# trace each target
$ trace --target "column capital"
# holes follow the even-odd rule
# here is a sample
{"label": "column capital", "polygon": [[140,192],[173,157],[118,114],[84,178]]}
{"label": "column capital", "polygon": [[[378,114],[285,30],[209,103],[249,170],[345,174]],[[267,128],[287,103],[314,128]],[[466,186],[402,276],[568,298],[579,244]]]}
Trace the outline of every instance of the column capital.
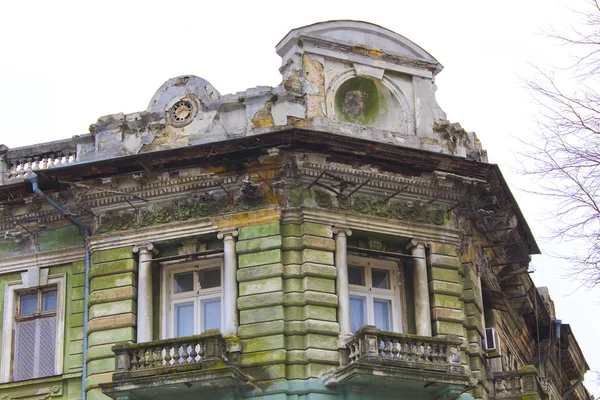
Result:
{"label": "column capital", "polygon": [[335,226],[331,228],[334,235],[336,235],[341,234],[346,236],[347,237],[352,235],[352,233],[351,229],[346,227],[340,226]]}
{"label": "column capital", "polygon": [[217,233],[217,238],[222,240],[233,239],[233,238],[238,236],[238,229],[236,228],[227,228],[222,230]]}
{"label": "column capital", "polygon": [[407,250],[420,249],[424,250],[427,245],[427,243],[426,242],[415,239],[413,239],[407,244],[406,248]]}
{"label": "column capital", "polygon": [[143,242],[137,244],[133,246],[133,252],[142,254],[147,253],[151,253],[154,255],[158,254],[158,250],[152,243],[148,242]]}

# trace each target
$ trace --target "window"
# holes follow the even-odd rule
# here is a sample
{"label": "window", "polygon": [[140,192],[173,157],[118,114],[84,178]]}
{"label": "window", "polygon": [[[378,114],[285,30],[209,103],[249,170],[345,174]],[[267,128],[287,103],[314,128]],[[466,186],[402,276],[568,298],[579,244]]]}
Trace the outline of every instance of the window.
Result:
{"label": "window", "polygon": [[403,332],[402,308],[400,301],[400,274],[397,262],[359,257],[348,257],[348,270],[350,302],[350,311],[351,329],[354,334],[362,325],[373,325],[384,331]]}
{"label": "window", "polygon": [[27,280],[6,283],[5,288],[4,307],[2,335],[2,358],[0,362],[0,381],[5,382],[32,379],[62,374],[64,329],[64,275],[48,276],[44,286],[28,287],[24,284]]}
{"label": "window", "polygon": [[13,380],[17,381],[55,375],[56,334],[57,287],[48,287],[38,289],[32,292],[29,291],[17,294],[17,308],[15,318],[14,342]]}
{"label": "window", "polygon": [[163,277],[166,284],[166,292],[165,299],[167,303],[167,311],[163,326],[163,337],[178,337],[194,335],[209,329],[222,329],[222,303],[221,299],[222,287],[222,258],[207,260],[201,263],[172,266],[165,267]]}

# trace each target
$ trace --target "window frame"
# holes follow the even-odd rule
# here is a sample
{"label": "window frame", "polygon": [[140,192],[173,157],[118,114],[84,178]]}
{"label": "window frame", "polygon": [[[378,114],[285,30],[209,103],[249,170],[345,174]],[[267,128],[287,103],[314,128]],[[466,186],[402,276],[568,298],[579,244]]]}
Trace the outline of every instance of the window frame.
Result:
{"label": "window frame", "polygon": [[[219,254],[199,261],[166,263],[161,263],[161,327],[160,331],[162,339],[176,338],[176,318],[174,305],[189,302],[194,302],[194,322],[193,335],[199,335],[204,331],[202,321],[203,316],[202,301],[212,299],[219,298],[220,302],[220,325],[219,330],[223,330],[223,266],[223,255]],[[217,266],[220,270],[220,286],[216,288],[200,289],[198,287],[199,282],[196,274],[194,274],[194,289],[190,292],[178,293],[174,293],[174,278],[175,274],[191,271],[195,272],[201,270],[217,268]]]}
{"label": "window frame", "polygon": [[[42,318],[54,315],[54,311],[44,312],[43,311],[22,316],[18,315],[19,300],[21,295],[29,293],[42,292],[47,289],[56,288],[57,292],[57,301],[55,314],[56,320],[56,342],[55,353],[54,374],[50,376],[59,376],[63,374],[64,354],[65,301],[66,279],[66,274],[49,275],[46,284],[28,288],[22,280],[9,282],[5,283],[3,317],[1,354],[3,355],[0,361],[0,382],[5,383],[18,381],[13,380],[15,345],[16,335],[15,337],[16,323],[19,321],[23,321]],[[25,380],[42,379],[50,377],[46,376],[44,377],[36,377]]]}
{"label": "window frame", "polygon": [[[391,332],[402,333],[406,331],[407,323],[406,318],[406,306],[404,284],[404,276],[401,263],[396,261],[353,255],[349,254],[347,260],[347,269],[355,266],[364,268],[364,280],[365,286],[348,284],[349,297],[361,297],[366,298],[365,306],[366,320],[366,325],[375,325],[374,299],[390,300],[391,304]],[[390,289],[372,288],[372,269],[386,270],[390,272]]]}

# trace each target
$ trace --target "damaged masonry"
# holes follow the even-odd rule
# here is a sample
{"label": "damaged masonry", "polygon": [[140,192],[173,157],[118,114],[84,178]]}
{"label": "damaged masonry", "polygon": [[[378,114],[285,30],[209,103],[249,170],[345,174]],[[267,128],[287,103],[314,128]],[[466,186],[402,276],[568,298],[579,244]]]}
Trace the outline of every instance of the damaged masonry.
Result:
{"label": "damaged masonry", "polygon": [[0,398],[112,399],[191,398],[206,396],[217,399],[592,399],[581,382],[588,366],[569,325],[557,319],[547,288],[536,288],[527,271],[531,255],[540,251],[497,165],[489,164],[477,136],[448,121],[435,99],[434,77],[443,70],[440,63],[416,44],[385,28],[358,21],[328,21],[292,30],[277,45],[283,79],[279,87],[258,87],[223,96],[207,80],[191,75],[170,79],[157,90],[146,111],[100,117],[87,135],[12,150],[0,145],[0,284],[3,303],[0,367]]}

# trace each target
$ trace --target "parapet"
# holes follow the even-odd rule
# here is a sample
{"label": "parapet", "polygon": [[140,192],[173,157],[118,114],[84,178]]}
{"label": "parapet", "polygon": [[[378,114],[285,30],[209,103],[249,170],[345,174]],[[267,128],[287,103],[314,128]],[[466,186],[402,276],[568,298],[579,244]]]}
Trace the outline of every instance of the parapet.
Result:
{"label": "parapet", "polygon": [[486,162],[486,155],[475,135],[448,121],[436,101],[434,78],[442,69],[441,64],[422,48],[404,37],[377,25],[358,21],[327,21],[291,30],[277,45],[276,50],[282,58],[282,83],[275,87],[261,86],[222,96],[206,79],[191,75],[181,76],[167,80],[157,91],[146,110],[129,114],[119,113],[101,117],[89,127],[90,134],[75,137],[69,140],[5,151],[1,183],[22,179],[32,171],[69,164],[122,157],[276,132],[302,129],[405,147],[414,148]]}

